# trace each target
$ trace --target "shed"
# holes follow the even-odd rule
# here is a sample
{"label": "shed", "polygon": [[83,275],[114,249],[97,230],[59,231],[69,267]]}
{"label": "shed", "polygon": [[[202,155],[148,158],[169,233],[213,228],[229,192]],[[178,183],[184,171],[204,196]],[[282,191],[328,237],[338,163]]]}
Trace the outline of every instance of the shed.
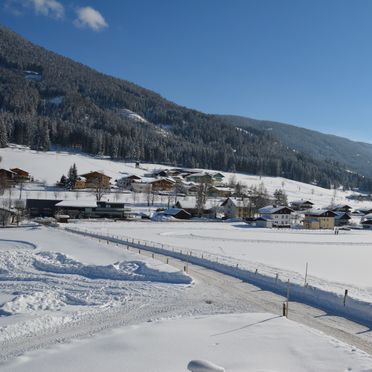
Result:
{"label": "shed", "polygon": [[175,208],[170,208],[162,212],[163,215],[173,217],[177,219],[181,219],[186,220],[191,219],[191,214],[184,210],[185,209]]}

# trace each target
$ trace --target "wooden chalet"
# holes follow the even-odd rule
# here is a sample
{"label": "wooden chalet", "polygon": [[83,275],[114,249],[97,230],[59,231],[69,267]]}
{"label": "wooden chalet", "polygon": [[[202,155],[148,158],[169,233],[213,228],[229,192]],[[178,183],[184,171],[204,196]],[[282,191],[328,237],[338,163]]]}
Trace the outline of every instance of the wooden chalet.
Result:
{"label": "wooden chalet", "polygon": [[18,182],[26,182],[31,180],[31,176],[30,176],[29,172],[26,171],[19,168],[12,168],[9,170],[13,172],[16,174],[15,177],[15,181]]}
{"label": "wooden chalet", "polygon": [[89,188],[93,188],[99,186],[97,185],[104,187],[109,187],[111,178],[103,173],[97,171],[93,171],[85,174],[80,175],[86,179],[86,187]]}
{"label": "wooden chalet", "polygon": [[168,178],[162,178],[160,179],[156,179],[150,182],[152,189],[152,191],[171,191],[173,188],[176,182]]}
{"label": "wooden chalet", "polygon": [[297,200],[291,202],[290,205],[291,208],[296,211],[303,211],[312,209],[314,205],[315,204],[308,200]]}

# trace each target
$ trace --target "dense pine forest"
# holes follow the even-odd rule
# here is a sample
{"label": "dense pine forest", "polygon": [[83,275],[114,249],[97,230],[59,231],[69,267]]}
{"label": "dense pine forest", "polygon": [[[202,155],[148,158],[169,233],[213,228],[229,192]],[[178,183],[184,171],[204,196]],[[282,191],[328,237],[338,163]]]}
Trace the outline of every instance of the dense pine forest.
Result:
{"label": "dense pine forest", "polygon": [[[372,191],[372,183],[370,179],[346,169],[342,162],[324,159],[320,161],[302,151],[295,151],[276,136],[262,129],[245,126],[233,125],[222,117],[206,114],[177,105],[152,92],[127,81],[107,76],[88,67],[34,45],[8,29],[0,27],[0,146],[5,146],[9,142],[27,145],[36,150],[47,151],[52,144],[76,149],[87,153],[109,155],[115,159],[129,159],[182,166],[207,168],[283,177],[327,187],[343,186],[347,188],[356,187]],[[128,115],[126,109],[140,115],[144,120]]]}

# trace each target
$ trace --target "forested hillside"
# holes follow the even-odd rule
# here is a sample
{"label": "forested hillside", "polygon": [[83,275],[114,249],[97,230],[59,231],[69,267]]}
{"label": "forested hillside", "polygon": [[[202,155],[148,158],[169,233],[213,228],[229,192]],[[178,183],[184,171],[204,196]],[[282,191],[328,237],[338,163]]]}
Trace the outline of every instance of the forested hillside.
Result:
{"label": "forested hillside", "polygon": [[260,130],[268,132],[279,139],[289,147],[298,151],[303,152],[321,161],[328,159],[343,163],[352,170],[358,172],[372,178],[372,144],[353,141],[339,136],[326,134],[292,125],[264,120],[259,120],[237,116],[229,115],[218,117],[224,119],[226,123],[243,128],[248,129],[254,128]]}
{"label": "forested hillside", "polygon": [[[8,141],[28,145],[35,149],[46,150],[53,144],[74,148],[91,154],[106,154],[119,159],[132,159],[193,167],[200,167],[285,177],[326,187],[334,186],[357,187],[372,189],[370,180],[347,170],[341,162],[325,159],[321,162],[302,151],[296,151],[270,132],[251,127],[238,128],[221,117],[209,115],[182,107],[168,101],[157,94],[128,82],[99,73],[88,67],[34,45],[8,29],[0,27],[0,146],[5,146]],[[130,115],[122,114],[129,109],[144,119],[137,120]]]}

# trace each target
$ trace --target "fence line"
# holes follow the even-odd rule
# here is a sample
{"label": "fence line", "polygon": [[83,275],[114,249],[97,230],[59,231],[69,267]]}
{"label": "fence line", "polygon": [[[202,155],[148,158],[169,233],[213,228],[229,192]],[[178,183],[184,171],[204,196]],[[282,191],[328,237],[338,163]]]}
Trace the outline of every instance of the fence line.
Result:
{"label": "fence line", "polygon": [[[218,261],[217,255],[213,261],[214,254],[199,253],[200,257],[191,250],[184,251],[180,250],[178,251],[172,246],[151,241],[139,240],[123,236],[105,234],[90,231],[86,229],[65,227],[64,230],[74,233],[99,239],[105,241],[119,244],[134,248],[151,252],[174,258],[192,264],[207,268],[223,274],[237,278],[268,291],[287,297],[288,285],[288,279],[280,278],[278,273],[273,276],[260,272],[256,268],[253,272],[248,269],[239,267],[239,264],[231,265]],[[303,285],[291,282],[291,301],[300,302],[320,309],[334,315],[339,315],[368,326],[372,326],[372,303],[352,298],[347,290],[347,302],[344,296],[312,286],[307,283]]]}

